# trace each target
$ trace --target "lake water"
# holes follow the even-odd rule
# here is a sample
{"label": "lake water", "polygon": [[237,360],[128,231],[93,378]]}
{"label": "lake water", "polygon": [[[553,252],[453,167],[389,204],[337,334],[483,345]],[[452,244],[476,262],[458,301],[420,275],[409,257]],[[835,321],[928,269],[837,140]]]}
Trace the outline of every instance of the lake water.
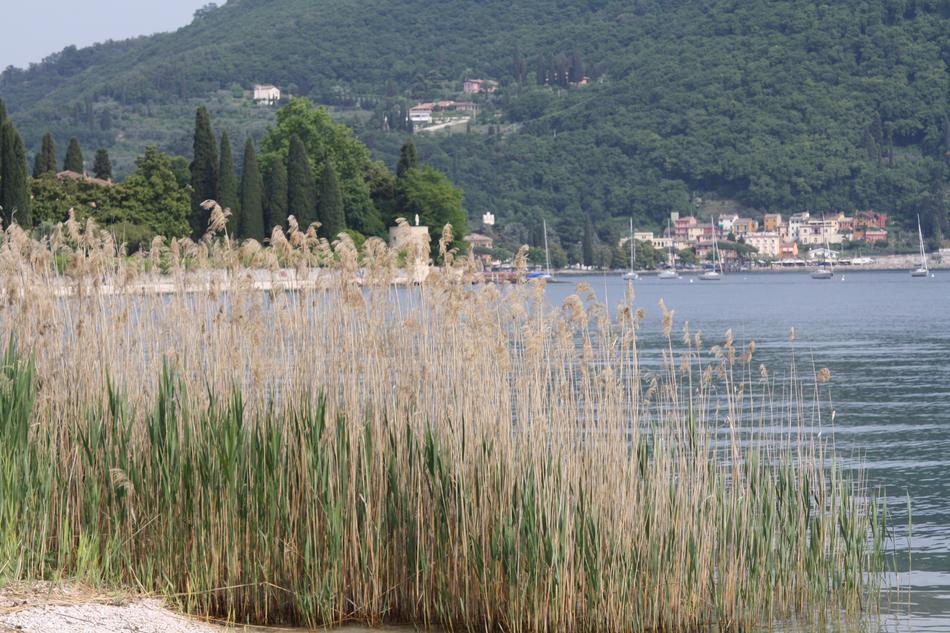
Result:
{"label": "lake water", "polygon": [[[912,499],[913,525],[910,570],[905,556],[898,560],[904,573],[889,581],[910,590],[884,606],[884,615],[871,629],[897,632],[950,631],[950,270],[933,278],[913,279],[908,272],[847,272],[830,280],[813,280],[806,272],[728,275],[720,281],[705,282],[689,275],[677,280],[660,280],[650,276],[635,282],[636,304],[648,310],[644,331],[661,331],[660,298],[675,312],[674,336],[688,319],[691,330],[702,329],[707,346],[720,341],[726,329],[732,328],[737,344],[753,340],[757,343],[756,359],[770,367],[785,367],[789,357],[788,328],[796,328],[796,351],[813,355],[816,366],[832,370],[831,390],[836,417],[833,433],[838,452],[847,457],[862,455],[871,485],[883,487],[890,506],[897,547],[906,549],[907,495]],[[617,276],[564,277],[547,287],[549,301],[559,304],[583,280],[612,308],[623,300],[627,283]]]}

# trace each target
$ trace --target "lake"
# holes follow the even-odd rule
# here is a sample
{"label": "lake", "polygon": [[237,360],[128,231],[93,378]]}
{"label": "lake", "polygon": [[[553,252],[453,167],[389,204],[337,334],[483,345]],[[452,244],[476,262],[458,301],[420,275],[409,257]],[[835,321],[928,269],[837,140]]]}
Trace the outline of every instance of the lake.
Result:
{"label": "lake", "polygon": [[[885,605],[880,630],[900,632],[950,631],[950,272],[937,272],[935,278],[913,279],[908,272],[847,272],[830,280],[812,280],[807,272],[732,274],[719,281],[699,281],[694,275],[671,281],[647,277],[635,282],[636,304],[648,310],[644,330],[647,336],[661,332],[660,298],[675,312],[674,338],[688,319],[691,330],[702,329],[707,346],[721,341],[726,329],[732,328],[737,344],[757,342],[756,360],[778,370],[786,366],[790,355],[789,328],[796,329],[795,353],[813,355],[816,366],[831,369],[831,390],[836,419],[834,428],[828,428],[841,456],[864,460],[871,485],[882,487],[889,502],[897,547],[906,549],[907,494],[912,500],[911,572],[906,557],[898,559],[904,573],[888,582],[910,589]],[[614,309],[626,292],[626,282],[618,276],[563,276],[546,288],[550,302],[558,304],[583,280]]]}

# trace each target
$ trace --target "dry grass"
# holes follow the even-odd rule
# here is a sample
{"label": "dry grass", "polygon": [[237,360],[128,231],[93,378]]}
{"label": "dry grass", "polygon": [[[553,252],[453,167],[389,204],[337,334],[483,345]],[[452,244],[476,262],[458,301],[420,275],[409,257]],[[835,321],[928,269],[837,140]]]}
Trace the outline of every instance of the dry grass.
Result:
{"label": "dry grass", "polygon": [[[665,308],[663,365],[658,372],[641,368],[638,340],[643,314],[632,293],[613,316],[582,287],[560,307],[549,307],[541,284],[470,286],[473,263],[444,252],[450,265],[417,288],[394,288],[400,256],[373,239],[358,253],[346,237],[332,245],[296,228],[274,232],[268,244],[235,245],[210,233],[199,243],[155,240],[150,251],[127,257],[107,234],[69,221],[40,243],[11,227],[0,242],[0,335],[11,343],[0,380],[0,573],[9,578],[71,578],[171,596],[192,612],[261,623],[407,622],[468,630],[541,631],[687,631],[713,626],[732,631],[790,616],[809,618],[872,607],[883,562],[885,517],[859,481],[849,480],[822,443],[806,431],[821,413],[819,380],[801,381],[794,370],[778,381],[756,365],[754,345],[737,350],[730,332],[708,349],[698,333],[674,334],[675,319]],[[292,273],[301,290],[262,292],[253,285],[263,275],[278,282]],[[180,290],[168,295],[146,291],[160,279]]]}

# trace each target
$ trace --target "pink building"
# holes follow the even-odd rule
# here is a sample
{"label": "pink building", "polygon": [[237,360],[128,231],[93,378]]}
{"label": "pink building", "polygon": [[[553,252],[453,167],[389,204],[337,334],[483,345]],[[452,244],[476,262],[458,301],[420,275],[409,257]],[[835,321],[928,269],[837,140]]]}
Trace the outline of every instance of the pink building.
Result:
{"label": "pink building", "polygon": [[855,229],[862,228],[872,228],[883,229],[886,225],[889,218],[886,214],[873,211],[863,211],[855,214],[853,218],[853,226]]}
{"label": "pink building", "polygon": [[885,229],[869,228],[864,229],[864,241],[869,244],[872,244],[876,242],[885,241],[888,239],[888,233]]}
{"label": "pink building", "polygon": [[797,259],[799,255],[799,250],[797,242],[788,242],[782,241],[779,246],[779,257],[782,259]]}
{"label": "pink building", "polygon": [[696,227],[698,223],[695,217],[691,216],[687,216],[685,217],[679,217],[675,218],[673,226],[674,236],[681,239],[689,239],[689,232],[691,228]]}

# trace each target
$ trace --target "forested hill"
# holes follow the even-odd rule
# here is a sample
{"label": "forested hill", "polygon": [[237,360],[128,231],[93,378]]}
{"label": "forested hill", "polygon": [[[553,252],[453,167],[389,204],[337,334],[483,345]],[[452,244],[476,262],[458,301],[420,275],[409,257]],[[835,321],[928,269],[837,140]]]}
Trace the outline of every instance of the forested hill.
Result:
{"label": "forested hill", "polygon": [[[943,0],[847,0],[830,3],[795,0],[452,0],[440,4],[414,0],[232,0],[176,32],[80,49],[70,48],[27,70],[7,69],[0,78],[0,92],[32,148],[46,129],[106,146],[129,138],[123,126],[143,107],[155,108],[154,122],[165,106],[264,81],[328,105],[365,108],[356,132],[390,163],[405,133],[382,131],[382,115],[398,105],[445,96],[467,76],[499,79],[499,93],[485,106],[497,125],[463,134],[415,137],[423,155],[464,188],[466,209],[474,216],[491,209],[509,224],[512,238],[536,240],[541,216],[550,217],[563,241],[574,239],[590,215],[601,239],[611,239],[630,213],[655,222],[671,209],[686,211],[717,198],[753,209],[782,211],[874,208],[906,218],[922,213],[928,233],[946,223],[950,137],[950,3]],[[581,75],[591,77],[590,86],[571,85]]]}

